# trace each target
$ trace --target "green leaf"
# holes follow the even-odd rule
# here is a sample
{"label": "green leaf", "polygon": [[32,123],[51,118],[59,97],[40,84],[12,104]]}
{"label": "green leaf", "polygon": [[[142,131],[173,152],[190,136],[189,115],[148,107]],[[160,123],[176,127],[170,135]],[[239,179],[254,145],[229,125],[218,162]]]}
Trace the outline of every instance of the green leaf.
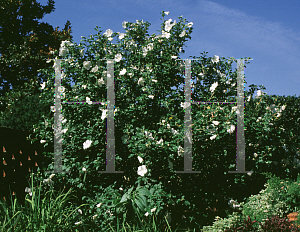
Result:
{"label": "green leaf", "polygon": [[133,201],[138,207],[141,211],[144,211],[144,207],[145,208],[141,202],[142,202],[142,199],[138,196],[137,195],[135,199],[133,199]]}
{"label": "green leaf", "polygon": [[122,197],[120,203],[126,202],[129,198],[129,194],[130,195],[127,191]]}
{"label": "green leaf", "polygon": [[141,187],[143,188],[138,188],[137,190],[141,196],[142,195],[150,196],[150,193],[148,189]]}

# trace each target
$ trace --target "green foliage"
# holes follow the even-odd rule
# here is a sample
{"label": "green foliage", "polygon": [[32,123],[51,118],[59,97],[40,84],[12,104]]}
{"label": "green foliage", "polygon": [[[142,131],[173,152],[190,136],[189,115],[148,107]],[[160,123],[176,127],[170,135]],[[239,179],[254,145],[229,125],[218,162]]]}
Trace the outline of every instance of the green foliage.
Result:
{"label": "green foliage", "polygon": [[[119,54],[124,54],[126,59],[114,63],[116,112],[115,113],[115,170],[123,170],[124,174],[112,173],[97,173],[106,169],[106,120],[102,112],[107,106],[91,105],[68,105],[63,107],[62,116],[63,159],[62,168],[71,173],[57,173],[55,182],[57,186],[71,188],[78,199],[73,202],[76,206],[87,202],[90,207],[87,219],[82,221],[82,226],[87,226],[96,212],[102,214],[93,222],[99,227],[103,226],[108,219],[112,223],[121,218],[131,221],[148,221],[147,214],[161,217],[169,208],[173,218],[173,226],[180,222],[183,211],[188,211],[187,220],[194,227],[207,223],[205,209],[209,206],[223,206],[229,196],[236,198],[237,193],[241,199],[254,192],[252,185],[262,189],[257,183],[262,182],[263,176],[259,172],[272,170],[271,153],[268,132],[279,116],[266,108],[275,97],[263,96],[253,99],[251,94],[259,88],[252,85],[250,91],[245,93],[246,98],[251,97],[245,103],[245,137],[246,169],[255,171],[253,175],[228,174],[229,170],[234,170],[236,161],[236,134],[228,132],[228,126],[236,127],[236,113],[232,105],[193,105],[193,152],[193,168],[202,174],[178,174],[174,172],[183,169],[184,158],[180,153],[180,147],[184,148],[184,121],[185,111],[181,105],[185,100],[184,91],[170,88],[184,83],[184,78],[178,75],[182,70],[171,56],[177,55],[186,38],[190,38],[191,28],[181,24],[184,20],[180,19],[170,40],[163,37],[159,39],[152,37],[154,49],[145,56],[139,53],[147,41],[139,39],[132,29],[119,46],[110,44],[107,37],[99,33],[83,40],[88,48],[86,52],[82,52],[84,44],[65,43],[64,51],[69,50],[68,59],[62,63],[62,84],[64,90],[61,98],[73,102],[87,102],[87,97],[102,102],[107,102],[106,75],[106,62],[103,58],[112,59]],[[206,74],[197,80],[203,81],[204,85],[196,84],[192,100],[199,101],[232,102],[236,94],[233,87],[237,80],[237,71],[231,71],[231,62],[223,57],[219,63],[212,62],[212,58],[204,55],[200,61],[193,62],[191,67],[193,75]],[[49,108],[43,120],[34,125],[35,132],[30,135],[46,142],[45,147],[54,141],[52,126],[54,122],[53,111]],[[41,69],[41,74],[48,79],[40,96],[41,102],[53,103],[54,79],[54,69]],[[126,28],[137,29],[139,35],[144,35],[150,23],[127,24]],[[266,196],[252,199],[256,204],[258,200],[264,200],[264,206],[275,212],[281,205],[270,206],[270,193]],[[217,81],[221,84],[212,94],[208,88]],[[137,174],[138,168],[145,166],[148,170],[144,176]],[[244,212],[256,214],[249,207],[255,205],[248,202]],[[181,25],[187,29],[187,36],[183,37],[179,36],[182,30]],[[92,143],[91,147],[83,149],[83,145],[88,139]],[[69,83],[76,73],[75,86],[71,87]],[[138,82],[142,75],[146,84],[142,87]],[[38,177],[41,181],[49,174],[42,173]],[[138,161],[139,157],[145,161],[141,167]],[[50,163],[47,170],[53,170],[54,164]],[[280,135],[278,128],[274,133],[275,138]],[[104,206],[95,208],[91,204],[100,204]],[[265,217],[262,212],[258,212],[258,217]],[[49,153],[47,157],[53,160],[53,154]],[[230,89],[224,95],[223,89]],[[125,67],[126,75],[121,75]],[[284,154],[285,158],[294,154]],[[56,50],[55,56],[61,57]],[[130,44],[136,41],[136,47]],[[216,120],[220,125],[215,125]]]}
{"label": "green foliage", "polygon": [[[131,186],[138,182],[137,169],[137,156],[143,158],[148,171],[146,178],[161,181],[165,192],[171,195],[170,199],[164,196],[164,205],[174,205],[178,211],[190,210],[189,220],[198,223],[205,215],[197,215],[196,210],[203,212],[207,206],[214,206],[217,199],[222,205],[232,193],[250,194],[254,191],[247,191],[258,180],[264,178],[258,173],[262,170],[270,172],[270,147],[260,141],[276,120],[275,113],[267,109],[269,96],[263,96],[253,99],[250,94],[256,90],[256,86],[251,86],[251,91],[245,93],[245,98],[251,97],[245,104],[245,136],[247,169],[257,172],[253,176],[228,174],[235,166],[236,143],[235,133],[228,133],[228,125],[236,126],[236,114],[231,105],[197,105],[193,106],[193,168],[202,172],[201,175],[176,174],[174,170],[183,170],[184,157],[179,155],[179,146],[184,147],[184,111],[180,103],[185,102],[183,91],[172,90],[170,86],[177,86],[183,83],[183,78],[177,75],[182,71],[171,57],[174,53],[172,46],[181,47],[184,39],[177,36],[177,40],[153,39],[153,50],[145,57],[134,59],[133,55],[126,55],[125,59],[114,63],[115,76],[116,110],[115,114],[116,128],[116,170],[124,170],[124,176],[129,177]],[[63,130],[67,130],[63,135],[63,169],[71,171],[71,174],[60,174],[68,185],[77,187],[78,194],[83,197],[89,192],[90,198],[95,195],[96,189],[116,179],[119,186],[123,184],[122,178],[100,175],[101,182],[97,180],[85,185],[77,175],[84,166],[87,170],[87,180],[91,181],[89,176],[98,176],[97,171],[105,169],[106,122],[102,115],[103,106],[85,104],[78,106],[69,105],[63,108]],[[62,81],[64,89],[62,98],[72,102],[79,101],[87,101],[85,97],[106,103],[106,67],[106,61],[101,58],[113,59],[117,54],[129,54],[123,52],[129,44],[111,45],[114,49],[109,49],[108,38],[99,33],[83,39],[88,49],[82,54],[83,44],[76,45],[71,42],[65,43],[65,50],[69,51],[67,60],[61,63],[64,70]],[[212,59],[204,55],[200,61],[192,62],[192,74],[198,76],[204,71],[206,75],[202,78],[204,86],[196,84],[192,99],[196,101],[231,101],[236,94],[229,82],[235,83],[237,79],[237,71],[231,71],[231,64],[223,57],[221,63],[213,63]],[[45,76],[49,75],[49,81],[40,97],[46,102],[53,100],[53,79],[54,70],[41,70]],[[46,140],[45,147],[53,140],[53,134],[43,122],[36,126],[38,136]],[[220,81],[220,86],[213,94],[207,90],[216,81]],[[81,147],[87,139],[93,142],[93,146],[86,150]],[[138,54],[144,43],[133,46],[134,54]],[[138,82],[141,74],[147,84],[142,87]],[[135,26],[140,30],[146,31],[149,24]],[[71,87],[69,82],[76,72],[75,86]],[[48,125],[54,124],[54,116],[48,118]],[[122,136],[128,136],[127,144],[122,143]],[[212,125],[212,121],[220,122],[217,128]],[[250,155],[259,152],[257,160]],[[134,37],[125,37],[127,41],[133,41]],[[126,71],[125,76],[120,73],[125,66]],[[165,95],[169,95],[168,101],[163,101]],[[216,139],[210,139],[218,131]],[[223,89],[230,89],[225,95]],[[225,77],[216,72],[226,73]],[[132,187],[126,186],[126,192]],[[248,144],[260,145],[254,147]],[[159,144],[160,138],[164,141]],[[54,167],[50,165],[49,170]],[[192,183],[202,183],[197,185]]]}
{"label": "green foliage", "polygon": [[[45,14],[48,14],[55,10],[53,0],[49,0],[47,5],[43,6],[35,0],[11,0],[9,1],[0,1],[0,39],[0,87],[0,101],[2,102],[0,106],[0,111],[4,111],[11,102],[12,99],[21,98],[15,96],[15,94],[25,96],[28,91],[33,94],[39,93],[38,88],[43,79],[44,82],[46,78],[39,75],[39,69],[48,68],[52,67],[44,60],[53,56],[51,53],[59,48],[61,41],[72,38],[70,24],[68,20],[63,31],[59,31],[47,23],[39,23],[36,19],[42,19]],[[29,84],[29,86],[24,85]]]}
{"label": "green foliage", "polygon": [[217,216],[214,221],[212,226],[204,226],[201,231],[204,232],[215,232],[224,231],[233,227],[236,227],[242,223],[242,218],[240,214],[237,213],[239,212],[235,212],[231,215],[230,215],[226,218],[221,218]]}
{"label": "green foliage", "polygon": [[277,215],[281,217],[286,213],[289,212],[288,205],[283,201],[279,201],[277,192],[275,190],[268,187],[267,188],[268,184],[266,184],[267,189],[263,190],[261,190],[259,194],[252,196],[248,199],[246,203],[241,202],[241,207],[243,207],[243,215],[249,215],[254,221],[254,219],[258,221],[259,222],[265,222],[265,220],[274,216]]}
{"label": "green foliage", "polygon": [[76,211],[85,205],[83,204],[78,207],[74,207],[72,204],[73,198],[70,194],[71,193],[71,189],[66,193],[60,192],[58,196],[53,189],[53,185],[47,192],[46,186],[36,182],[31,173],[31,182],[30,187],[25,190],[29,193],[26,196],[25,207],[18,205],[15,198],[14,203],[11,198],[11,206],[9,207],[6,202],[1,201],[0,216],[0,223],[1,231],[60,231],[63,229],[68,228],[69,231],[75,227],[75,222],[79,219],[79,215]]}
{"label": "green foliage", "polygon": [[[298,188],[300,184],[300,173],[298,176],[298,181],[293,183],[293,182],[281,180],[273,174],[267,173],[268,182],[265,185],[266,189],[261,190],[259,194],[250,196],[246,202],[240,202],[240,209],[242,209],[242,213],[238,213],[234,212],[233,214],[228,216],[228,218],[220,219],[220,217],[216,217],[215,221],[212,226],[205,226],[203,231],[225,231],[225,229],[228,229],[227,231],[233,231],[229,229],[236,228],[240,228],[244,225],[243,220],[248,220],[247,217],[250,217],[250,220],[259,222],[252,225],[258,230],[264,228],[264,231],[271,231],[271,225],[275,226],[279,226],[272,229],[278,229],[281,222],[275,223],[274,218],[276,216],[282,218],[286,215],[291,212],[297,211],[300,206],[299,200],[297,200],[300,196]],[[287,186],[291,186],[288,189]],[[295,199],[292,202],[291,199]],[[265,224],[267,220],[269,222]],[[260,225],[265,225],[263,227]]]}
{"label": "green foliage", "polygon": [[43,115],[44,117],[49,114],[49,110],[50,105],[44,102],[40,102],[40,99],[38,94],[35,95],[25,96],[22,100],[20,99],[13,101],[11,105],[9,103],[9,108],[4,112],[2,119],[1,126],[16,129],[31,131],[33,131],[33,125],[38,124],[43,120]]}

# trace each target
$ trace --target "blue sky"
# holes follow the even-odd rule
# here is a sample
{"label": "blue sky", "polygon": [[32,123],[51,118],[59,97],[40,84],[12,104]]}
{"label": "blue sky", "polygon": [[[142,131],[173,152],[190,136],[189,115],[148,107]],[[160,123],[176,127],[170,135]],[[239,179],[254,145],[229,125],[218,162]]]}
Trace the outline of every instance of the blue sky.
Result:
{"label": "blue sky", "polygon": [[[184,59],[194,56],[199,57],[201,52],[208,52],[206,56],[233,57],[237,59],[247,57],[253,58],[245,69],[246,91],[250,84],[266,86],[265,92],[269,95],[300,96],[300,29],[299,25],[300,19],[299,11],[300,7],[300,1],[296,0],[282,1],[277,0],[251,1],[232,0],[228,1],[214,0],[210,1],[204,0],[187,0],[183,1],[169,0],[153,0],[149,1],[131,0],[111,0],[107,1],[89,0],[64,0],[55,2],[55,11],[47,15],[39,22],[47,22],[54,27],[58,26],[61,30],[68,19],[71,23],[73,39],[79,45],[82,36],[96,35],[95,27],[99,26],[103,33],[108,29],[118,32],[125,33],[122,22],[126,21],[134,23],[138,20],[147,21],[151,23],[148,33],[150,36],[154,33],[159,34],[157,30],[161,30],[162,18],[160,12],[169,10],[170,14],[163,19],[179,22],[178,16],[182,16],[189,22],[193,22],[193,31],[191,35],[191,39],[185,42],[184,52],[179,58]],[[42,5],[46,5],[47,0],[38,0]],[[232,63],[233,71],[236,67],[236,63]],[[111,43],[116,43],[114,39]]]}

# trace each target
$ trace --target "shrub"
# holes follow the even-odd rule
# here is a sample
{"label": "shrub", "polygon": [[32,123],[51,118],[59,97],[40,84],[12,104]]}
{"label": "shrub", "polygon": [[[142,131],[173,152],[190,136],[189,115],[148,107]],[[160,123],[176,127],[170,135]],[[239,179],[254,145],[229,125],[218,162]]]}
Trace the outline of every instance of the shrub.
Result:
{"label": "shrub", "polygon": [[217,216],[215,219],[215,221],[212,226],[204,226],[202,229],[203,232],[209,232],[214,231],[218,232],[221,231],[225,231],[225,229],[230,229],[230,228],[238,226],[242,222],[242,218],[240,214],[236,212],[232,212],[234,213],[226,218],[223,218],[223,219]]}

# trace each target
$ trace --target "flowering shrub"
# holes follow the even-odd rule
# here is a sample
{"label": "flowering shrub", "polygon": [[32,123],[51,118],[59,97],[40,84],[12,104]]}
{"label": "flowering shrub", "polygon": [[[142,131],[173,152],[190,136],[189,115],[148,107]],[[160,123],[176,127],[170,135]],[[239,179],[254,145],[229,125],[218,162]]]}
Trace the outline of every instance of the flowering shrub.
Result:
{"label": "flowering shrub", "polygon": [[[78,101],[88,103],[75,107],[67,104],[62,108],[63,169],[72,173],[57,173],[55,185],[72,187],[80,200],[87,201],[98,200],[96,196],[110,186],[112,192],[118,192],[119,187],[124,190],[123,196],[112,196],[112,207],[120,206],[120,212],[131,209],[139,215],[145,217],[155,208],[154,214],[159,214],[165,205],[178,209],[201,210],[219,197],[221,193],[225,195],[230,185],[228,181],[245,182],[246,177],[228,177],[228,169],[234,167],[236,150],[235,128],[237,107],[222,107],[214,105],[207,106],[204,110],[199,107],[194,116],[193,141],[193,167],[202,171],[201,175],[194,175],[191,180],[190,174],[178,175],[173,170],[183,170],[184,124],[184,113],[189,104],[185,100],[183,91],[171,90],[171,86],[179,86],[185,80],[177,74],[184,69],[177,67],[175,60],[185,39],[190,37],[192,23],[184,24],[181,16],[178,24],[165,20],[162,35],[144,38],[150,23],[122,23],[128,34],[119,33],[119,45],[111,44],[113,32],[109,28],[102,36],[100,33],[82,41],[90,43],[86,52],[82,43],[77,45],[65,40],[57,56],[69,56],[63,64],[61,98],[71,102]],[[211,58],[203,57],[203,61],[194,64],[192,73],[197,75],[197,81],[205,80],[205,86],[196,85],[194,95],[197,99],[217,101],[232,101],[238,73],[230,71],[232,62],[215,56]],[[106,119],[108,110],[93,103],[94,100],[106,102],[107,89],[105,85],[107,78],[106,63],[101,58],[114,59],[116,103],[115,111],[115,169],[124,171],[123,175],[112,173],[100,174],[96,171],[105,169],[106,133]],[[264,108],[262,111],[247,108],[260,105],[264,98],[252,100],[251,95],[256,90],[251,87],[251,92],[246,92],[247,125],[251,127],[256,121],[258,116],[263,116],[256,128],[260,132],[268,129],[270,121],[274,119],[274,114]],[[54,142],[53,137],[55,107],[52,106],[41,123],[34,125],[34,131],[45,147]],[[42,70],[43,75],[48,76],[48,81],[42,84],[41,102],[53,103],[53,78],[54,70]],[[148,202],[149,198],[147,191],[153,191],[155,181],[162,183],[163,191],[155,203]],[[268,157],[259,155],[256,162],[249,167],[255,168],[266,163]],[[246,144],[257,142],[259,135],[252,131],[247,138]],[[141,188],[143,195],[136,198],[130,195]],[[74,77],[75,85],[71,87],[69,83],[71,77]],[[52,162],[47,169],[52,171],[54,166]],[[262,97],[263,93],[259,91],[256,97]],[[45,154],[52,159],[54,154]],[[202,183],[201,187],[192,183]],[[141,160],[145,160],[144,164],[140,165]],[[210,183],[217,183],[213,188]],[[246,154],[251,150],[247,147]],[[167,95],[171,96],[165,101]]]}

